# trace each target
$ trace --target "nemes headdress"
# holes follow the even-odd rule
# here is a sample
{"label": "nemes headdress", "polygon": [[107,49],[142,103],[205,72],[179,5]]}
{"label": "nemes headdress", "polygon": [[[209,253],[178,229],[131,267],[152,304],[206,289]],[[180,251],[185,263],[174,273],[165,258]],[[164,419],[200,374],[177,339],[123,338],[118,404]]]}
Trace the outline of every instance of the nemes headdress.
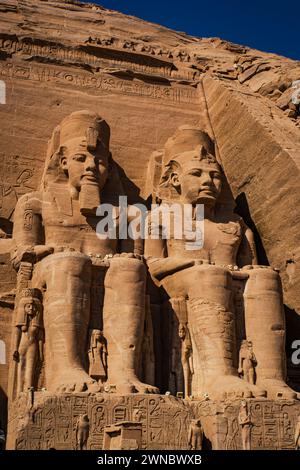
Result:
{"label": "nemes headdress", "polygon": [[70,145],[79,141],[86,144],[87,148],[91,151],[100,148],[101,153],[104,157],[109,158],[110,154],[109,150],[110,130],[108,125],[105,120],[96,113],[88,110],[77,111],[64,118],[60,125],[55,128],[49,142],[44,174],[42,180],[42,188],[46,187],[49,179],[53,182],[59,177],[59,159],[63,150],[64,146]]}
{"label": "nemes headdress", "polygon": [[189,126],[185,125],[178,128],[173,136],[169,138],[165,145],[164,154],[164,165],[168,164],[171,160],[183,153],[199,148],[205,149],[202,151],[203,157],[205,154],[215,157],[215,147],[214,143],[206,132],[196,127]]}
{"label": "nemes headdress", "polygon": [[108,152],[109,146],[110,132],[109,127],[104,119],[103,119],[97,114],[90,111],[85,110],[74,112],[65,118],[61,123],[59,127],[59,145],[61,146],[76,138],[80,138],[86,141],[88,149],[95,150],[99,142]]}
{"label": "nemes headdress", "polygon": [[[193,161],[196,162],[204,161],[208,164],[220,168],[215,156],[215,147],[214,143],[207,133],[198,128],[189,126],[181,126],[175,133],[166,143],[164,150],[163,165],[163,170],[159,186],[162,188],[166,188],[169,186],[169,182],[172,172],[177,171],[186,164],[193,164]],[[191,155],[190,151],[193,151],[193,155]]]}

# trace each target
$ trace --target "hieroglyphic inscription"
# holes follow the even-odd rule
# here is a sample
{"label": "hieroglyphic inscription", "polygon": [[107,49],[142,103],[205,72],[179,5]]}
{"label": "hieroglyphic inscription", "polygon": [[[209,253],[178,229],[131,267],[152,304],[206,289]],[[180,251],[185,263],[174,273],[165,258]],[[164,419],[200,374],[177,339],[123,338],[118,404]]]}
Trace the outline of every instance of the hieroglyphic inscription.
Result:
{"label": "hieroglyphic inscription", "polygon": [[[0,216],[9,219],[15,207],[17,200],[24,194],[34,190],[36,185],[35,180],[38,169],[37,168],[36,161],[30,157],[14,155],[15,156],[0,154],[0,171],[3,178],[2,179],[0,185]],[[26,224],[30,224],[29,216]]]}
{"label": "hieroglyphic inscription", "polygon": [[0,65],[0,77],[16,78],[35,81],[62,84],[88,89],[99,90],[130,95],[137,95],[155,99],[178,103],[191,103],[197,104],[198,100],[198,91],[193,87],[185,85],[164,86],[160,85],[147,84],[137,79],[129,80],[124,80],[105,74],[80,73],[67,70],[62,70],[61,67],[37,65],[18,65],[7,60],[6,62]]}
{"label": "hieroglyphic inscription", "polygon": [[251,448],[254,449],[266,448],[271,449],[294,449],[294,429],[297,417],[293,411],[291,403],[280,401],[278,402],[259,402],[251,404],[250,410],[254,425],[251,434]]}
{"label": "hieroglyphic inscription", "polygon": [[[293,401],[280,400],[279,401],[250,399],[248,403],[251,421],[251,450],[259,450],[264,449],[275,450],[294,449],[294,433],[297,417],[299,413],[299,405]],[[235,403],[225,407],[225,411],[223,416],[220,415],[218,431],[219,431],[222,442],[221,448],[232,449],[242,449],[242,442],[237,423],[238,407]]]}
{"label": "hieroglyphic inscription", "polygon": [[12,419],[11,423],[12,427],[18,427],[16,445],[18,449],[47,449],[51,448],[60,449],[76,449],[76,423],[79,416],[83,414],[88,414],[90,425],[90,432],[87,449],[101,449],[103,445],[104,431],[105,427],[119,422],[132,420],[136,422],[136,409],[140,409],[139,420],[142,425],[142,449],[188,449],[187,436],[188,427],[193,417],[191,408],[182,401],[173,397],[132,395],[128,396],[108,395],[71,395],[67,394],[54,396],[44,400],[41,391],[36,394],[37,403],[34,412],[34,419],[22,421],[21,415],[26,415],[26,402],[22,403],[18,400],[14,403],[14,408],[10,415]]}

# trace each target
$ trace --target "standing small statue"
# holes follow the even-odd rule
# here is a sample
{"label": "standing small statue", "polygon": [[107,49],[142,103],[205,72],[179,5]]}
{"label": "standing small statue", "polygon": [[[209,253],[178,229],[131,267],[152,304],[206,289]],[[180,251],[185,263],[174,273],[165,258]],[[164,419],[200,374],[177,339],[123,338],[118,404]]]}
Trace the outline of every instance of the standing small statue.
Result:
{"label": "standing small statue", "polygon": [[188,443],[191,451],[192,450],[202,450],[203,436],[203,430],[201,425],[201,421],[198,419],[193,419],[190,425],[188,439]]}
{"label": "standing small statue", "polygon": [[18,363],[17,370],[17,393],[30,389],[36,386],[36,373],[38,361],[43,362],[43,344],[44,334],[42,314],[42,304],[40,296],[40,291],[37,289],[25,289],[21,294],[17,312],[16,326],[14,338],[13,352],[13,359]]}
{"label": "standing small statue", "polygon": [[246,401],[242,401],[241,404],[238,416],[238,421],[241,428],[242,446],[243,450],[251,450],[251,430],[252,424],[249,411],[248,410],[248,406]]}
{"label": "standing small statue", "polygon": [[76,424],[76,440],[77,450],[87,450],[87,443],[89,435],[89,430],[90,428],[89,419],[87,415],[88,414],[84,414],[79,416]]}
{"label": "standing small statue", "polygon": [[295,450],[300,450],[300,415],[299,415],[296,423],[295,434]]}
{"label": "standing small statue", "polygon": [[255,368],[257,364],[256,358],[252,346],[252,342],[247,340],[242,340],[239,356],[239,367],[238,372],[240,377],[244,378],[245,380],[251,384],[255,384]]}
{"label": "standing small statue", "polygon": [[191,340],[188,328],[186,324],[180,323],[178,333],[180,339],[182,343],[181,356],[181,361],[183,370],[184,380],[184,393],[185,399],[191,395],[191,380],[194,373],[193,363],[192,346]]}
{"label": "standing small statue", "polygon": [[89,359],[89,375],[93,378],[97,380],[105,381],[107,377],[107,342],[103,335],[103,333],[101,330],[93,329],[90,334],[90,340],[88,353]]}

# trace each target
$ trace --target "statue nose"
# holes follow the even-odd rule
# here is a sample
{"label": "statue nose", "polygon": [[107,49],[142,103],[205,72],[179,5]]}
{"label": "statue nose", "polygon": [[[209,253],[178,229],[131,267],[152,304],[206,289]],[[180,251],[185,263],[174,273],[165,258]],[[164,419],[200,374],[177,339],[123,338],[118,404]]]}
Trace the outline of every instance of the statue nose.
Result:
{"label": "statue nose", "polygon": [[204,186],[206,184],[210,185],[212,184],[212,180],[211,176],[207,173],[202,173],[201,178],[201,182]]}
{"label": "statue nose", "polygon": [[96,168],[95,161],[93,157],[88,157],[85,162],[86,164],[85,169],[88,170],[94,170]]}

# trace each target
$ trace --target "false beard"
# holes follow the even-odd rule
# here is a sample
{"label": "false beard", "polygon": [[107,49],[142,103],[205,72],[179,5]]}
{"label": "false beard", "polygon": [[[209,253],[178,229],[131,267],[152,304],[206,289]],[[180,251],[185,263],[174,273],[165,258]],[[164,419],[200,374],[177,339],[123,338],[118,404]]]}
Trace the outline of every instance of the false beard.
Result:
{"label": "false beard", "polygon": [[89,182],[83,182],[79,195],[80,213],[86,217],[91,216],[95,216],[97,208],[99,207],[101,202],[100,197],[100,189],[98,184]]}

